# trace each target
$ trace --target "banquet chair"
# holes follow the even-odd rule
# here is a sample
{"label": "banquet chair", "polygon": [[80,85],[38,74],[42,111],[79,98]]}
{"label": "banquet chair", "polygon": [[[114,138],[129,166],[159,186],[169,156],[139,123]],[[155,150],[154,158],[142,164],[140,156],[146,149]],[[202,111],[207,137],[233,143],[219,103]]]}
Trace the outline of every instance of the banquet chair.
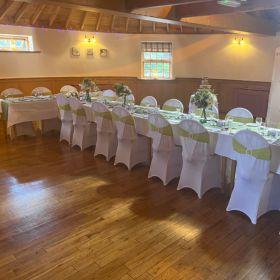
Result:
{"label": "banquet chair", "polygon": [[51,95],[52,94],[51,90],[47,89],[49,88],[43,87],[37,87],[32,90],[32,95],[35,96]]}
{"label": "banquet chair", "polygon": [[[14,125],[13,130],[15,136],[21,136],[25,135],[30,136],[35,136],[35,132],[34,127],[32,122],[25,122],[21,123]],[[10,98],[14,98],[23,97],[24,95],[22,91],[18,89],[14,88],[9,88],[1,92],[1,96],[3,99]],[[3,104],[2,107],[2,111],[4,112],[2,116],[4,123],[6,134],[7,132],[7,126],[8,110],[3,110]]]}
{"label": "banquet chair", "polygon": [[140,103],[140,106],[147,107],[157,107],[158,105],[156,98],[152,96],[147,96],[143,98]]}
{"label": "banquet chair", "polygon": [[212,188],[221,188],[221,176],[220,157],[214,154],[214,150],[211,146],[209,134],[205,128],[198,122],[194,120],[183,120],[177,127],[176,134],[180,137],[180,141],[182,146],[182,151],[183,165],[178,186],[177,189],[180,190],[184,188],[190,188],[196,192],[199,198],[202,198],[205,192]]}
{"label": "banquet chair", "polygon": [[171,99],[167,100],[164,104],[163,103],[162,110],[171,111],[177,111],[182,112],[184,111],[184,107],[181,101],[177,99]]}
{"label": "banquet chair", "polygon": [[100,97],[100,98],[110,101],[115,101],[117,98],[116,92],[112,91],[114,90],[107,89],[109,90],[104,90],[101,96]]}
{"label": "banquet chair", "polygon": [[172,128],[170,124],[164,117],[159,114],[150,114],[148,118],[149,126],[149,135],[152,139],[152,159],[150,168],[148,178],[157,177],[166,185],[172,180],[180,176],[182,165],[182,156],[181,147],[175,145],[174,141]]}
{"label": "banquet chair", "polygon": [[254,122],[254,119],[252,113],[248,110],[244,108],[234,108],[227,113],[225,118],[227,119],[231,118],[233,121],[243,123],[250,123]]}
{"label": "banquet chair", "polygon": [[65,93],[74,92],[78,92],[77,88],[73,86],[69,85],[67,85],[63,86],[60,90],[60,93]]}
{"label": "banquet chair", "polygon": [[[126,98],[127,105],[128,104],[134,104],[135,102],[135,98],[133,94],[129,94]],[[120,96],[122,97],[118,97],[117,100],[119,102],[123,103],[124,99],[124,97]]]}
{"label": "banquet chair", "polygon": [[0,96],[4,99],[9,98],[23,97],[24,95],[22,91],[18,89],[14,88],[9,88],[1,92]]}
{"label": "banquet chair", "polygon": [[73,134],[72,143],[72,147],[77,146],[79,146],[81,150],[83,150],[87,148],[96,144],[96,124],[92,122],[88,122],[87,119],[85,109],[84,110],[83,105],[77,98],[73,97],[69,97],[69,102],[72,114],[74,130]]}
{"label": "banquet chair", "polygon": [[146,136],[138,135],[136,132],[134,119],[130,114],[128,110],[120,106],[116,106],[112,111],[113,119],[117,129],[118,142],[115,160],[115,165],[122,163],[126,165],[129,170],[130,170],[136,165],[140,163],[147,163],[149,159],[149,140]]}
{"label": "banquet chair", "polygon": [[[55,119],[50,119],[38,121],[39,130],[40,130],[42,134],[43,134],[50,131],[60,131],[61,123],[58,118],[53,118]],[[32,90],[32,95],[35,96],[47,96],[52,94],[51,90],[45,87],[37,87]]]}
{"label": "banquet chair", "polygon": [[60,141],[66,140],[70,145],[72,143],[73,129],[73,121],[71,109],[69,102],[69,99],[62,93],[60,93],[56,95],[56,99],[58,107],[60,114],[61,124],[60,137]]}
{"label": "banquet chair", "polygon": [[235,134],[232,141],[233,149],[236,155],[237,164],[235,180],[235,184],[227,207],[227,211],[236,210],[242,212],[248,216],[253,224],[257,224],[257,219],[262,215],[273,210],[280,210],[280,199],[279,176],[270,173],[271,157],[271,151],[269,143],[260,135],[255,132],[248,130],[244,130]]}
{"label": "banquet chair", "polygon": [[97,127],[97,138],[94,156],[100,155],[100,154],[105,156],[108,162],[116,153],[117,145],[117,139],[116,128],[114,124],[112,119],[112,115],[107,106],[100,102],[97,101],[92,104],[92,110],[93,110]]}

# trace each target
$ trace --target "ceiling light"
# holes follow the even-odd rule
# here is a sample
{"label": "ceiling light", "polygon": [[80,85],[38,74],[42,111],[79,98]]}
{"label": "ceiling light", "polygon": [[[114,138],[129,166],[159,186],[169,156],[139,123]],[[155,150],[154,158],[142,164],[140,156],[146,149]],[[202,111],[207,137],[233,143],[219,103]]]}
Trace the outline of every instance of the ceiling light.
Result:
{"label": "ceiling light", "polygon": [[247,0],[218,0],[218,4],[225,6],[236,8],[240,7],[242,4],[243,3],[247,2],[245,1]]}

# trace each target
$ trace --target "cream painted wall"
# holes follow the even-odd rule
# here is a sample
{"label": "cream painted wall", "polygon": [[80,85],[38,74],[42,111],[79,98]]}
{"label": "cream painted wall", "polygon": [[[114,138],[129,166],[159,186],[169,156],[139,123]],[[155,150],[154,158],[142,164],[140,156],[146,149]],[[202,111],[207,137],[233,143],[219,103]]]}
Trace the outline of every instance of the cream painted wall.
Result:
{"label": "cream painted wall", "polygon": [[[0,78],[70,76],[120,76],[141,77],[141,65],[140,42],[148,40],[172,41],[174,49],[174,77],[198,77],[207,76],[211,78],[260,81],[271,81],[274,57],[277,41],[277,37],[262,37],[252,36],[245,38],[247,46],[232,45],[233,35],[137,35],[115,34],[96,33],[97,42],[94,47],[95,54],[94,58],[86,58],[86,46],[83,42],[85,33],[74,31],[62,31],[47,29],[8,26],[0,25],[0,33],[33,35],[35,50],[41,50],[41,53],[28,54],[18,53],[0,53]],[[81,58],[71,58],[69,49],[74,46],[81,47]],[[107,48],[109,52],[109,58],[100,58],[99,53],[99,48]]]}

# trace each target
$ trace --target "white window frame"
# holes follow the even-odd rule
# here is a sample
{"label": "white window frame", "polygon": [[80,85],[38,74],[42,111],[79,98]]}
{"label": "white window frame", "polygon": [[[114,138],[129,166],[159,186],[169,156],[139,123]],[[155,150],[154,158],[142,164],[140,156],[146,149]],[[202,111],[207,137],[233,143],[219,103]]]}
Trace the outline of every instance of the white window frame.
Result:
{"label": "white window frame", "polygon": [[[141,43],[141,79],[146,80],[172,80],[174,79],[173,72],[173,42],[169,41],[144,41],[142,42]],[[171,56],[170,60],[168,60],[170,67],[170,71],[169,69],[170,74],[169,78],[159,77],[158,78],[154,77],[145,77],[144,73],[145,69],[144,68],[144,64],[147,60],[146,61],[144,57],[143,44],[145,44],[146,43],[160,43],[162,44],[167,43],[171,45]],[[154,61],[158,61],[160,60],[156,60]]]}
{"label": "white window frame", "polygon": [[34,50],[33,40],[32,36],[28,35],[23,35],[5,34],[0,34],[0,39],[10,40],[15,39],[19,39],[26,40],[27,42],[27,48],[23,49],[15,49],[11,47],[7,48],[1,48],[0,46],[0,51],[15,52],[33,52]]}

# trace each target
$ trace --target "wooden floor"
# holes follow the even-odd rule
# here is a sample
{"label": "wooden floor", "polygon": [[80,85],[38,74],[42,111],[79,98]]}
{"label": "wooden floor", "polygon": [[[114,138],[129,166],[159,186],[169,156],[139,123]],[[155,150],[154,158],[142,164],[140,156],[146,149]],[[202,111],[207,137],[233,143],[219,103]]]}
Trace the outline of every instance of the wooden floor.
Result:
{"label": "wooden floor", "polygon": [[147,180],[148,167],[140,166],[129,172],[122,166],[114,167],[112,163],[108,163],[101,157],[94,159],[91,149],[84,151],[72,150],[65,144],[59,144],[57,136],[53,135],[48,137],[22,138],[7,144],[2,140],[0,148],[0,279],[75,279],[126,280],[139,279],[143,280],[158,279],[264,279],[280,279],[280,214],[275,212],[266,215],[260,219],[257,226],[252,225],[246,217],[238,213],[226,213],[227,198],[217,190],[211,190],[200,201],[191,190],[176,191],[176,180],[165,188],[158,179]]}

